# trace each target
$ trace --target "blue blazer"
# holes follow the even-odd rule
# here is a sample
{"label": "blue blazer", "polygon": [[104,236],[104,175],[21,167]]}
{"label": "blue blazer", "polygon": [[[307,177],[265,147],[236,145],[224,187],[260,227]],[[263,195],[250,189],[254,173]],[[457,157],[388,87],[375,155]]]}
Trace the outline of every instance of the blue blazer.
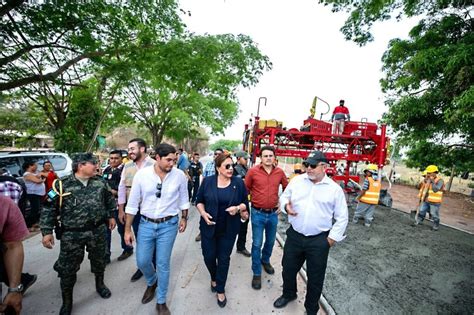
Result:
{"label": "blue blazer", "polygon": [[[212,175],[214,176],[205,177],[198,191],[196,199],[196,204],[201,203],[205,205],[205,209],[213,218],[217,218],[218,204],[218,200],[217,175]],[[242,203],[244,203],[249,211],[248,197],[248,193],[243,180],[237,176],[232,176],[230,185],[232,186],[234,190],[231,201],[229,206],[236,206]],[[226,213],[226,234],[233,236],[237,235],[240,230],[240,214],[232,215]],[[202,234],[210,238],[214,236],[215,230],[215,225],[207,225],[203,218],[201,216],[200,225],[200,230]]]}

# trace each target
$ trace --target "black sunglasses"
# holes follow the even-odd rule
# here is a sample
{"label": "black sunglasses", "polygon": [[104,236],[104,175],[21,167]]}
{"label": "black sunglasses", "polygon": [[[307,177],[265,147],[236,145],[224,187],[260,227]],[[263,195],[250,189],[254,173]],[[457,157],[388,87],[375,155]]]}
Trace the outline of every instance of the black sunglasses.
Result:
{"label": "black sunglasses", "polygon": [[162,184],[163,183],[158,183],[156,187],[157,191],[156,191],[155,195],[157,198],[161,198]]}
{"label": "black sunglasses", "polygon": [[226,171],[227,170],[234,167],[233,166],[232,164],[228,164],[226,165],[225,166]]}
{"label": "black sunglasses", "polygon": [[305,163],[302,164],[307,168],[310,167],[313,169],[315,169],[319,166],[327,165],[324,163],[314,164],[310,164],[305,162]]}

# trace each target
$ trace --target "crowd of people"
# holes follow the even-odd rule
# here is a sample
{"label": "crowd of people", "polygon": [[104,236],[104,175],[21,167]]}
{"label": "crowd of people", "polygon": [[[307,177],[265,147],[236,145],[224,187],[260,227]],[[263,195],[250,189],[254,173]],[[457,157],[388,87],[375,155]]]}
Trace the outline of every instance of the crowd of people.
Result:
{"label": "crowd of people", "polygon": [[[8,306],[19,312],[21,308],[21,297],[38,276],[22,273],[23,253],[21,241],[28,233],[27,226],[34,228],[38,223],[41,229],[43,246],[50,249],[61,239],[60,254],[53,267],[59,276],[62,296],[61,314],[71,314],[73,307],[73,291],[77,278],[77,272],[87,250],[98,296],[105,299],[110,298],[112,293],[105,283],[104,274],[106,266],[111,260],[111,234],[116,225],[120,236],[122,252],[116,260],[121,261],[132,256],[135,249],[137,270],[129,279],[136,282],[144,275],[146,285],[141,302],[145,304],[155,300],[157,314],[170,314],[167,301],[173,246],[178,233],[184,233],[187,228],[190,208],[195,205],[200,217],[197,241],[201,241],[203,261],[209,273],[209,289],[216,294],[216,303],[223,308],[227,305],[226,285],[232,252],[236,243],[236,253],[249,257],[252,274],[250,288],[262,290],[262,270],[271,275],[276,272],[270,261],[276,237],[279,212],[284,211],[288,214],[289,226],[282,261],[283,290],[281,296],[273,302],[275,308],[283,308],[297,296],[296,276],[305,262],[308,277],[306,298],[304,304],[307,314],[317,314],[330,247],[344,239],[348,220],[348,212],[345,195],[340,186],[326,175],[330,163],[323,152],[313,150],[301,164],[296,164],[290,180],[278,166],[274,146],[263,146],[259,152],[260,163],[248,168],[249,155],[241,150],[233,155],[221,149],[214,150],[214,159],[203,167],[198,153],[190,154],[169,144],[163,143],[154,148],[154,159],[147,154],[147,145],[142,138],[130,139],[128,146],[128,162],[123,163],[120,150],[110,151],[107,168],[97,174],[97,160],[90,152],[71,155],[73,175],[58,180],[48,161],[44,162],[43,171],[38,173],[36,163],[30,162],[24,164],[24,184],[7,174],[0,176],[0,199],[2,206],[0,230],[2,237],[1,281],[6,283],[9,289],[0,311]],[[426,178],[420,188],[420,198],[424,198],[415,223],[420,224],[428,211],[434,216],[434,230],[439,227],[439,210],[444,184],[436,175],[438,171],[435,166],[428,166]],[[353,220],[355,224],[362,218],[368,228],[373,222],[374,207],[378,202],[380,187],[376,165],[369,165],[365,171],[365,178]],[[20,209],[26,198],[31,202],[31,212],[24,218]],[[253,231],[250,252],[246,247],[249,224]]]}

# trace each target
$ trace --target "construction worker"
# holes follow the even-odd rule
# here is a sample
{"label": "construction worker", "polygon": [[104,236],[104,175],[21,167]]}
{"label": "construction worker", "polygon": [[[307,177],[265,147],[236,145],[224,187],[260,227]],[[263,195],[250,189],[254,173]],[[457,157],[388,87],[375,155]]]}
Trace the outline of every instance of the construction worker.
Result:
{"label": "construction worker", "polygon": [[[429,185],[426,185],[428,182],[426,169],[421,174],[423,178],[423,179],[417,186],[419,190],[417,197],[419,202],[417,208],[411,212],[413,220],[417,217],[419,211],[418,211],[422,203],[425,198],[428,191]],[[431,213],[428,208],[428,213],[431,220]]]}
{"label": "construction worker", "polygon": [[297,163],[295,164],[294,165],[294,173],[291,174],[289,178],[289,182],[290,181],[295,177],[304,173],[303,167],[301,163]]}
{"label": "construction worker", "polygon": [[374,164],[369,164],[364,171],[365,179],[360,193],[357,198],[355,199],[359,201],[356,209],[354,214],[353,223],[358,223],[359,218],[364,217],[364,225],[369,228],[373,219],[375,208],[379,201],[381,186],[381,182],[377,180],[377,166]]}
{"label": "construction worker", "polygon": [[440,205],[441,205],[444,188],[444,181],[438,175],[439,171],[437,165],[429,165],[426,169],[426,179],[424,185],[428,193],[423,196],[421,196],[423,199],[418,216],[416,219],[415,225],[421,225],[425,217],[427,211],[429,210],[432,216],[433,220],[433,225],[432,229],[436,231],[438,230],[440,221],[439,214]]}
{"label": "construction worker", "polygon": [[340,100],[339,102],[339,106],[335,107],[331,118],[331,122],[333,122],[332,129],[332,134],[342,134],[344,130],[345,120],[350,121],[350,116],[348,108],[344,106],[345,101],[344,100]]}

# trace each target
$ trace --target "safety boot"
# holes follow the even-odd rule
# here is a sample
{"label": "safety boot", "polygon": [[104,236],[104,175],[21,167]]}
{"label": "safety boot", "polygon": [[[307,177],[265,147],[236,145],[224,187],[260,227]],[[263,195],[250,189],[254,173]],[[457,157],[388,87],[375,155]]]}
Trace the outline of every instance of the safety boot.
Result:
{"label": "safety boot", "polygon": [[96,290],[101,297],[105,299],[108,298],[110,298],[111,294],[111,292],[108,287],[104,284],[104,274],[102,273],[96,273],[95,276]]}

